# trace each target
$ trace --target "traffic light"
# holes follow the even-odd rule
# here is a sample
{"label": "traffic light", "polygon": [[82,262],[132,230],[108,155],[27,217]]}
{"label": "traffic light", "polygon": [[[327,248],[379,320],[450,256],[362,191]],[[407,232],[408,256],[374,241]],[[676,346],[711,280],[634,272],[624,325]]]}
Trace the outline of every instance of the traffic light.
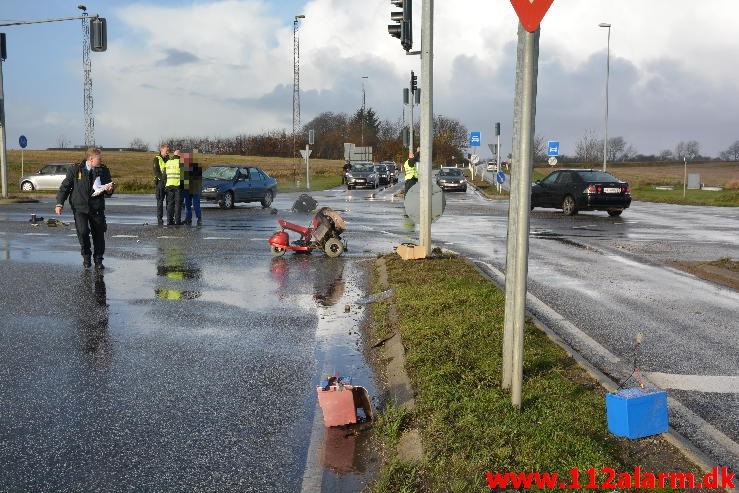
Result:
{"label": "traffic light", "polygon": [[391,19],[395,24],[388,25],[388,31],[390,35],[401,40],[401,45],[405,51],[410,51],[412,47],[412,0],[391,0],[391,4],[403,10],[401,11],[391,11]]}
{"label": "traffic light", "polygon": [[500,134],[500,122],[496,122],[498,123],[495,123],[495,136],[499,136]]}
{"label": "traffic light", "polygon": [[417,89],[417,76],[413,73],[415,72],[411,71],[410,86],[412,94],[413,93],[415,93]]}
{"label": "traffic light", "polygon": [[102,52],[107,50],[107,35],[106,18],[94,17],[90,19],[90,50],[96,52]]}
{"label": "traffic light", "polygon": [[6,34],[4,33],[0,33],[0,60],[6,60],[7,56],[6,41]]}

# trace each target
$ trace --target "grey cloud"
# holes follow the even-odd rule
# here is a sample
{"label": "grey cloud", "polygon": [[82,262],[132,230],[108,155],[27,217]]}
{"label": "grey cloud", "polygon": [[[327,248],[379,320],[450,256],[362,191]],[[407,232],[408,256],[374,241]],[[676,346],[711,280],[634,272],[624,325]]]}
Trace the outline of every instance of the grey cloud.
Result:
{"label": "grey cloud", "polygon": [[166,57],[163,59],[157,62],[157,65],[162,66],[179,66],[200,61],[200,59],[196,56],[191,53],[185,51],[173,49],[168,49],[170,50],[166,50]]}

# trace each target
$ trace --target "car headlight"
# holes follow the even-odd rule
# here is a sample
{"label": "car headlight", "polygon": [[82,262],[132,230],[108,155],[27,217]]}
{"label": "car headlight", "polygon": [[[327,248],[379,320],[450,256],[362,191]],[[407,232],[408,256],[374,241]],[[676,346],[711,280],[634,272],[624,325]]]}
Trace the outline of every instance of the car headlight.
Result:
{"label": "car headlight", "polygon": [[208,193],[216,192],[219,190],[215,187],[208,187],[203,189],[203,192]]}

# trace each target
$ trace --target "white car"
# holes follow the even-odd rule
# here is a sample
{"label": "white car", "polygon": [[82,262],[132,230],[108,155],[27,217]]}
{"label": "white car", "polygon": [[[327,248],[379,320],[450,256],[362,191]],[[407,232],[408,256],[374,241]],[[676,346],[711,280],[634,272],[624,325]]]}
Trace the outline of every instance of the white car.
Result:
{"label": "white car", "polygon": [[494,172],[498,170],[497,169],[496,162],[491,160],[492,161],[488,161],[486,168],[486,171],[490,172]]}
{"label": "white car", "polygon": [[65,177],[67,172],[74,164],[72,163],[51,163],[46,165],[34,174],[25,175],[20,178],[19,182],[21,190],[27,192],[38,190],[58,190]]}

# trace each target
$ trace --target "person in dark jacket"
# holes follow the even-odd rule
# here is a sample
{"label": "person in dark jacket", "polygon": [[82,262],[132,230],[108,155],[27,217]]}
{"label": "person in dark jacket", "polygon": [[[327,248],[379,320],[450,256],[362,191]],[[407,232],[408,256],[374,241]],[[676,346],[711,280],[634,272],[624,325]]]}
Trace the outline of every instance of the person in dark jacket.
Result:
{"label": "person in dark jacket", "polygon": [[166,196],[165,187],[166,178],[165,173],[166,162],[169,158],[169,148],[168,144],[161,144],[159,154],[154,157],[153,162],[153,170],[155,178],[156,210],[158,225],[163,225],[164,201]]}
{"label": "person in dark jacket", "polygon": [[[86,160],[81,163],[70,168],[57,193],[55,211],[57,215],[61,215],[64,203],[68,198],[74,217],[75,225],[83,259],[83,266],[87,268],[91,267],[93,257],[96,270],[105,269],[102,262],[105,249],[105,234],[107,227],[104,211],[105,207],[105,197],[112,195],[114,186],[109,169],[102,164],[102,154],[99,148],[91,147],[86,151]],[[94,252],[91,248],[90,236],[92,236],[92,245]]]}
{"label": "person in dark jacket", "polygon": [[202,226],[202,217],[200,203],[203,184],[202,175],[202,167],[197,163],[192,162],[192,155],[189,154],[183,157],[185,162],[184,171],[184,193],[185,217],[184,224],[191,225],[193,208],[197,219],[196,226]]}

